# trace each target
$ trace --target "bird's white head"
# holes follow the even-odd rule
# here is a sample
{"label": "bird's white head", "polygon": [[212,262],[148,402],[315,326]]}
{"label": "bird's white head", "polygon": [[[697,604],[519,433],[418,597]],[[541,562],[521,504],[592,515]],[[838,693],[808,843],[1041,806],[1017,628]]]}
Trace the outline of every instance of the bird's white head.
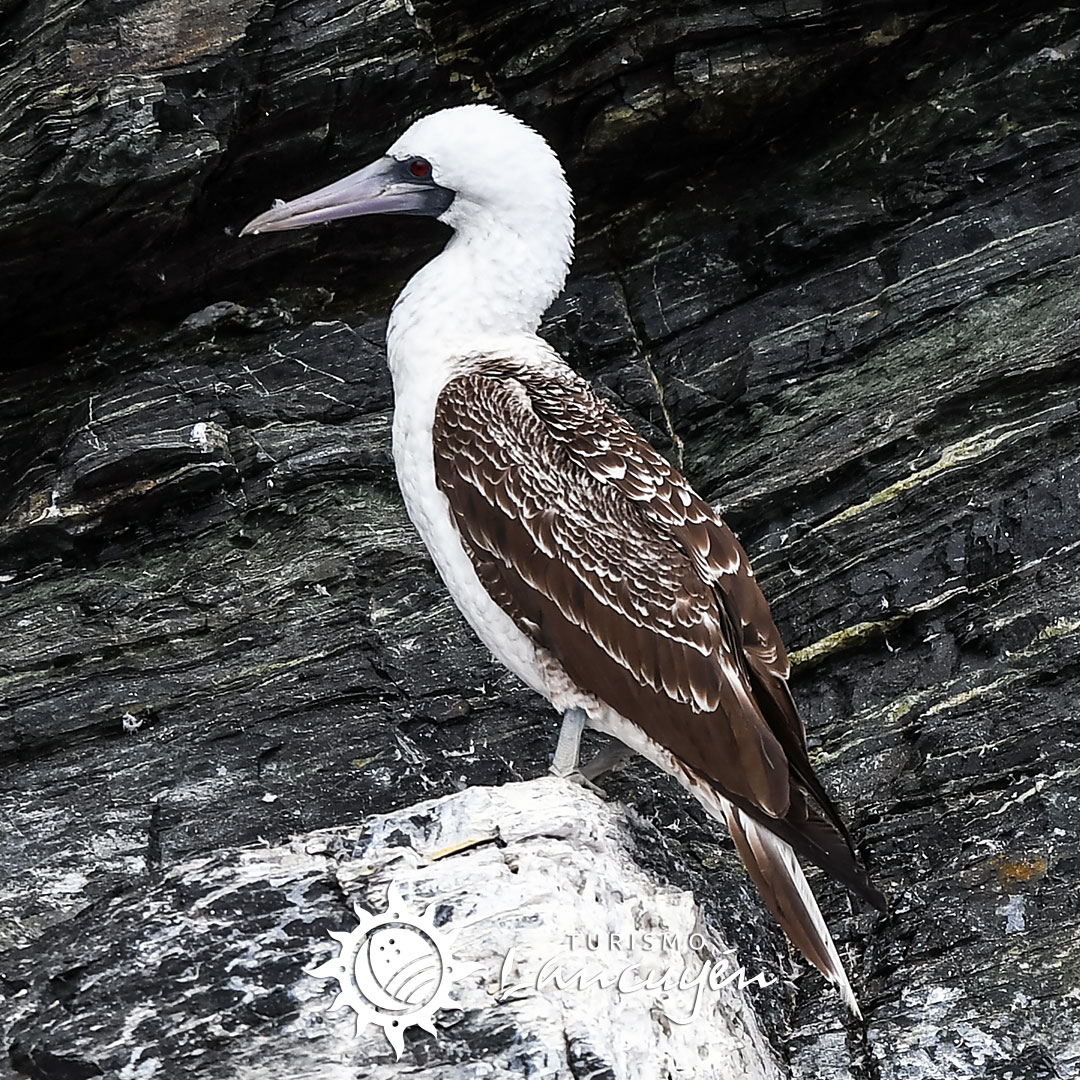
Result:
{"label": "bird's white head", "polygon": [[508,113],[488,105],[474,104],[443,110],[415,121],[378,161],[324,188],[290,202],[280,203],[248,224],[240,235],[293,229],[341,218],[383,213],[432,215],[456,231],[442,254],[410,281],[395,307],[389,335],[392,355],[396,336],[423,320],[440,340],[534,332],[546,308],[562,288],[573,253],[573,200],[558,158],[538,133]]}
{"label": "bird's white head", "polygon": [[520,230],[558,233],[565,246],[568,263],[572,244],[573,203],[563,170],[554,152],[537,132],[508,113],[488,105],[476,104],[443,110],[416,121],[388,150],[388,156],[396,161],[430,163],[432,181],[454,197],[438,218],[459,231],[490,228],[493,222],[511,223]]}

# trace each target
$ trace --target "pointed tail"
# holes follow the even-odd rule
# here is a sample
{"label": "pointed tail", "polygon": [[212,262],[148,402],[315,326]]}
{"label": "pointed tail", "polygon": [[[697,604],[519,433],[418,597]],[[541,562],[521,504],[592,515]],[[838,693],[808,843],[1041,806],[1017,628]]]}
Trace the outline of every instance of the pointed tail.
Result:
{"label": "pointed tail", "polygon": [[837,989],[853,1013],[861,1019],[862,1015],[830,933],[792,847],[720,796],[730,833],[740,856],[767,905],[788,937],[809,961],[814,964]]}

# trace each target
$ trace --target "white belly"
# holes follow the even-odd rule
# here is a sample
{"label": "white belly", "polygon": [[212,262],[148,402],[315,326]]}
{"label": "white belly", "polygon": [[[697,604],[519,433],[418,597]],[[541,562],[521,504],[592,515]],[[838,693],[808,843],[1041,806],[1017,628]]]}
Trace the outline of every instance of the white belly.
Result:
{"label": "white belly", "polygon": [[440,387],[434,386],[418,393],[409,393],[396,401],[393,429],[393,452],[398,480],[407,512],[429,552],[441,577],[459,609],[482,641],[496,658],[534,690],[551,700],[554,688],[533,643],[495,602],[483,587],[463,546],[448,501],[436,485],[431,434],[436,400]]}

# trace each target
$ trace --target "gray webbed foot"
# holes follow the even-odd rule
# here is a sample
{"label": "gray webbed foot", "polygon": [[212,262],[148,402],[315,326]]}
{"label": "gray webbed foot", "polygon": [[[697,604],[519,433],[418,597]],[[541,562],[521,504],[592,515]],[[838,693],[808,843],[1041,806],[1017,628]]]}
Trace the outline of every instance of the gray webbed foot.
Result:
{"label": "gray webbed foot", "polygon": [[558,741],[550,769],[552,775],[570,780],[605,798],[607,794],[593,782],[598,778],[621,765],[633,754],[630,749],[617,741],[613,741],[602,749],[584,766],[580,766],[580,744],[587,717],[581,708],[571,708],[564,713]]}

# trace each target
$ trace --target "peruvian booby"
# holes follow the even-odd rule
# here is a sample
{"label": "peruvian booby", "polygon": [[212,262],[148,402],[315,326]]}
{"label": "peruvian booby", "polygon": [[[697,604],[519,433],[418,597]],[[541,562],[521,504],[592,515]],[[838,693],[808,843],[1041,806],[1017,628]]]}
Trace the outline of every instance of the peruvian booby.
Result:
{"label": "peruvian booby", "polygon": [[455,230],[442,252],[411,278],[393,306],[386,335],[394,387],[393,455],[405,505],[450,593],[475,632],[500,661],[552,704],[565,718],[553,768],[564,775],[576,768],[582,724],[611,735],[680,781],[728,829],[753,881],[789,938],[859,1012],[847,975],[795,853],[811,861],[878,908],[885,899],[869,880],[836,807],[810,767],[804,728],[789,690],[787,653],[743,548],[716,511],[536,333],[542,316],[565,282],[573,250],[573,200],[559,161],[541,136],[509,114],[487,105],[465,105],[417,120],[375,163],[309,195],[276,205],[246,225],[241,235],[293,229],[346,217],[386,213],[430,215]]}

